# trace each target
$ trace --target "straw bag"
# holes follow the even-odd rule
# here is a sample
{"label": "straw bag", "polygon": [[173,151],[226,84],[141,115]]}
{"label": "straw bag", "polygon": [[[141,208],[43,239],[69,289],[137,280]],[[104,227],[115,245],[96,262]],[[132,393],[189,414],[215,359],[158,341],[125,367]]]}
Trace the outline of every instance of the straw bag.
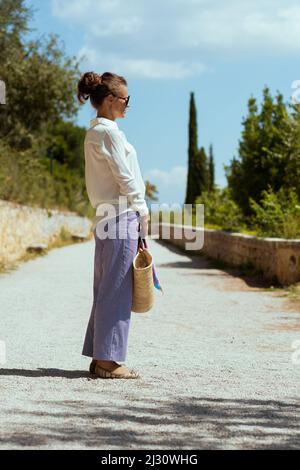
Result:
{"label": "straw bag", "polygon": [[152,308],[154,301],[153,267],[153,261],[152,256],[141,239],[138,239],[142,241],[138,243],[138,251],[133,261],[133,288],[132,305],[131,310],[136,313],[144,313],[148,311]]}

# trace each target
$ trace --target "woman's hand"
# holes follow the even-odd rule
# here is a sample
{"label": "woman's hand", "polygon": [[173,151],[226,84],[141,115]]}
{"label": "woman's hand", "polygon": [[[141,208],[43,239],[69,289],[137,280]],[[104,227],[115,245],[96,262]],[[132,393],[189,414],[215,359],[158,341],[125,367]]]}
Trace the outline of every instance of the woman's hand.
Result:
{"label": "woman's hand", "polygon": [[139,236],[142,238],[146,238],[148,235],[148,227],[149,215],[145,215],[147,216],[140,216],[140,229]]}

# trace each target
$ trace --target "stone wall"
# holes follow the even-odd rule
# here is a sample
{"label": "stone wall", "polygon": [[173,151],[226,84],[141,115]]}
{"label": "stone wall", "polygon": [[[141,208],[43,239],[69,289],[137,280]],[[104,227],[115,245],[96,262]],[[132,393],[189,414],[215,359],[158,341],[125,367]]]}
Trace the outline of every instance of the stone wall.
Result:
{"label": "stone wall", "polygon": [[31,249],[44,248],[55,242],[59,237],[62,228],[67,231],[74,237],[89,238],[92,236],[91,230],[92,222],[87,218],[79,216],[72,212],[42,209],[0,200],[0,265],[6,266],[6,264],[16,261]]}
{"label": "stone wall", "polygon": [[[174,224],[160,223],[162,224],[152,224],[151,238],[159,238],[186,249],[186,243],[191,243],[197,231],[197,237],[203,237],[203,247],[197,250],[189,250],[190,254],[201,252],[214,259],[221,260],[233,266],[251,265],[256,269],[261,271],[265,279],[271,282],[286,286],[300,281],[300,240],[292,240],[276,238],[259,238],[238,233],[231,233],[220,230],[204,229],[197,227],[185,226]],[[47,247],[53,243],[59,238],[62,228],[75,237],[90,239],[92,223],[88,218],[78,216],[74,212],[40,209],[0,200],[0,265],[5,265],[22,257],[30,248]]]}
{"label": "stone wall", "polygon": [[[249,265],[253,266],[256,270],[261,271],[264,278],[272,283],[277,283],[283,286],[287,286],[300,281],[300,239],[295,240],[276,238],[258,238],[254,236],[246,235],[238,233],[231,233],[220,230],[205,229],[198,227],[185,226],[183,231],[183,225],[162,223],[160,224],[153,224],[152,237],[156,237],[186,249],[186,242],[190,243],[195,236],[197,231],[198,237],[202,236],[204,242],[202,247],[198,250],[189,250],[189,253],[203,253],[214,259],[221,260],[233,266]],[[170,236],[168,240],[168,231],[170,231]]]}

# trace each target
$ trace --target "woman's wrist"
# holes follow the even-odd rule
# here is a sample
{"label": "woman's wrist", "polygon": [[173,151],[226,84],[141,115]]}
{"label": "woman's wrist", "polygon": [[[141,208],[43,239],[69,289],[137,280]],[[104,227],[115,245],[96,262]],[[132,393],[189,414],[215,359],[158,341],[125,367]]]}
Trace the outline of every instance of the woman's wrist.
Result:
{"label": "woman's wrist", "polygon": [[148,215],[144,216],[140,216],[139,221],[139,236],[142,238],[146,238],[144,237],[148,236]]}
{"label": "woman's wrist", "polygon": [[144,222],[149,220],[149,214],[145,214],[147,215],[139,215],[139,218],[140,222]]}

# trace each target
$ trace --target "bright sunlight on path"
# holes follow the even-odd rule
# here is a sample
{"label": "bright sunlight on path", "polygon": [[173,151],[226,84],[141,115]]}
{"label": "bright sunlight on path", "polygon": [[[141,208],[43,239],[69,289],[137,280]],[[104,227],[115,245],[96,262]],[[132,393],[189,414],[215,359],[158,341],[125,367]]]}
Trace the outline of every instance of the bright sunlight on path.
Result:
{"label": "bright sunlight on path", "polygon": [[147,314],[133,314],[126,365],[138,369],[143,378],[135,380],[90,379],[88,375],[89,360],[81,355],[83,339],[92,303],[92,287],[94,239],[87,242],[52,250],[49,254],[23,264],[16,271],[0,276],[1,344],[6,344],[6,363],[1,363],[0,376],[1,408],[0,449],[193,449],[298,448],[300,443],[299,394],[300,364],[293,360],[292,342],[300,340],[300,313],[286,311],[280,298],[256,288],[248,287],[244,281],[212,266],[205,257],[184,253],[162,242],[149,239],[149,248],[153,254],[159,278],[165,290],[164,297],[157,290],[155,308]]}

